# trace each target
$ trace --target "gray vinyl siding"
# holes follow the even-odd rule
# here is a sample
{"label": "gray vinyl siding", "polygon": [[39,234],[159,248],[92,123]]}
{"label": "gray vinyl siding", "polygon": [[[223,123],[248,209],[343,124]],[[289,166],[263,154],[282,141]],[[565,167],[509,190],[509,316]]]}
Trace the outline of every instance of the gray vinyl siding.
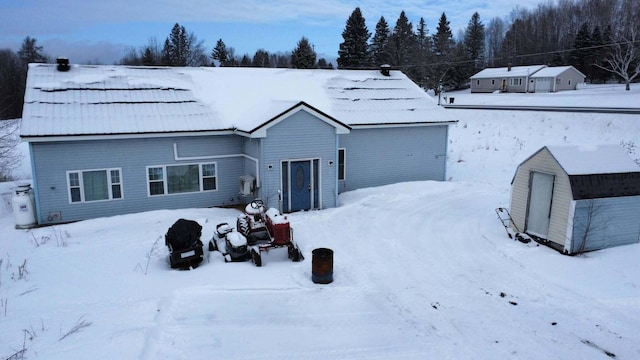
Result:
{"label": "gray vinyl siding", "polygon": [[[103,140],[41,143],[30,143],[32,154],[34,177],[38,179],[38,223],[43,224],[72,221],[120,214],[162,209],[173,209],[191,207],[205,207],[238,203],[238,178],[243,172],[243,157],[175,161],[173,143],[178,145],[178,156],[183,157],[203,157],[219,155],[238,154],[242,152],[242,138],[235,136],[208,136],[206,137],[191,137]],[[148,196],[147,166],[199,163],[216,162],[217,191],[153,196]],[[122,199],[82,203],[70,203],[67,182],[67,171],[75,171],[107,168],[121,168]],[[60,213],[61,217],[54,220],[50,219],[50,214]]]}
{"label": "gray vinyl siding", "polygon": [[592,213],[591,225],[587,234],[586,242],[583,251],[597,250],[615,246],[637,243],[640,235],[640,196],[622,197],[582,200],[576,202],[573,231],[573,239],[570,250],[571,254],[579,252],[585,235],[588,214]]}
{"label": "gray vinyl siding", "polygon": [[340,148],[345,148],[346,154],[345,165],[345,180],[339,182],[339,192],[349,191],[357,189],[408,181],[445,180],[446,172],[446,158],[448,125],[440,126],[423,126],[353,129],[350,134],[339,136]]}
{"label": "gray vinyl siding", "polygon": [[502,86],[502,78],[485,78],[475,79],[471,78],[471,93],[489,93],[493,92],[497,90],[501,90]]}
{"label": "gray vinyl siding", "polygon": [[[337,138],[335,127],[319,119],[305,111],[299,111],[268,129],[266,138],[262,139],[262,151],[261,186],[260,195],[269,207],[282,208],[279,202],[278,191],[282,191],[281,186],[281,161],[286,160],[319,158],[321,177],[320,181],[321,203],[322,208],[328,208],[337,206],[336,184],[337,180]],[[332,167],[328,164],[330,160],[334,163]]]}
{"label": "gray vinyl siding", "polygon": [[571,190],[568,176],[551,155],[547,149],[544,148],[522,163],[517,169],[512,185],[510,211],[515,225],[519,231],[526,232],[526,223],[529,195],[529,189],[530,173],[533,171],[541,172],[554,175],[554,184],[548,238],[548,240],[560,245],[564,245],[566,241],[567,233],[568,220],[572,198]]}

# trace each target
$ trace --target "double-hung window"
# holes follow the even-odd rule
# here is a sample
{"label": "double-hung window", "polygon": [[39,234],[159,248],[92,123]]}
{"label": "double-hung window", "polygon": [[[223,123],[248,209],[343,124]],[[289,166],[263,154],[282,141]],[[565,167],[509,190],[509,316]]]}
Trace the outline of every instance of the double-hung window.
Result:
{"label": "double-hung window", "polygon": [[510,86],[522,86],[522,78],[510,78]]}
{"label": "double-hung window", "polygon": [[199,164],[189,164],[171,165],[151,166],[147,167],[148,190],[150,196],[196,192],[209,191],[217,190],[217,170],[216,163],[201,163]]}
{"label": "double-hung window", "polygon": [[104,169],[68,171],[67,176],[70,203],[77,203],[121,199],[123,195],[122,191],[121,168],[112,168],[110,169]]}

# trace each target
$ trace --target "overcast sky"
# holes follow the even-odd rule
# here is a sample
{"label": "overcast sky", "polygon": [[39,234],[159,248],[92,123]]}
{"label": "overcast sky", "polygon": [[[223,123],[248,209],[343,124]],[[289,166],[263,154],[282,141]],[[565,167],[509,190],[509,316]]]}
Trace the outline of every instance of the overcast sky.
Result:
{"label": "overcast sky", "polygon": [[239,55],[246,53],[251,56],[260,48],[273,52],[292,50],[303,35],[307,37],[320,57],[335,61],[346,21],[356,7],[361,8],[370,32],[374,33],[376,24],[382,15],[392,28],[403,9],[415,28],[422,16],[425,20],[430,34],[434,34],[441,14],[445,12],[455,37],[466,27],[473,13],[477,11],[485,26],[494,17],[505,18],[516,6],[532,9],[539,3],[553,0],[364,0],[360,1],[328,0],[275,0],[271,1],[245,0],[220,1],[216,0],[112,0],[105,1],[81,0],[0,0],[0,48],[9,48],[17,51],[26,36],[37,38],[37,44],[43,46],[45,53],[53,57],[66,56],[74,63],[98,62],[105,64],[115,63],[123,56],[126,48],[145,46],[152,37],[162,44],[176,22],[195,34],[199,40],[203,40],[207,55],[220,38]]}

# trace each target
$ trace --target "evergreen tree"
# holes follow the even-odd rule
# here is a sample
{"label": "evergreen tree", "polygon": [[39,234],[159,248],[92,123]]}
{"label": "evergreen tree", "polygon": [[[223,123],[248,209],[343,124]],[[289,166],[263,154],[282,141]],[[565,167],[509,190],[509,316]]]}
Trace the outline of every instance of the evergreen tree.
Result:
{"label": "evergreen tree", "polygon": [[222,39],[219,39],[216,43],[216,44],[212,51],[211,57],[214,61],[218,61],[220,67],[221,66],[228,66],[229,60],[229,54],[226,46]]}
{"label": "evergreen tree", "polygon": [[251,67],[251,60],[248,54],[244,54],[242,58],[241,59],[240,63],[240,67]]}
{"label": "evergreen tree", "polygon": [[446,59],[448,55],[450,55],[454,48],[455,44],[450,26],[450,23],[447,19],[445,13],[442,13],[438,25],[436,29],[436,33],[433,37],[433,43],[434,51],[435,55],[442,59]]}
{"label": "evergreen tree", "polygon": [[306,37],[302,37],[300,41],[297,44],[296,48],[292,51],[291,58],[291,67],[298,69],[307,69],[316,68],[316,53],[309,41]]}
{"label": "evergreen tree", "polygon": [[13,119],[22,117],[22,112],[24,97],[26,77],[26,70],[19,56],[9,49],[0,49],[0,119]]}
{"label": "evergreen tree", "polygon": [[584,22],[576,35],[573,48],[569,54],[569,63],[584,74],[590,79],[591,68],[590,61],[591,54],[593,50],[592,47],[593,46],[588,24]]}
{"label": "evergreen tree", "polygon": [[332,64],[327,62],[325,58],[320,58],[318,61],[318,68],[323,69],[328,69],[330,70],[334,68]]}
{"label": "evergreen tree", "polygon": [[417,50],[415,73],[416,78],[414,79],[420,86],[425,87],[427,86],[427,79],[430,75],[427,64],[431,62],[431,39],[428,34],[428,30],[424,18],[420,18],[420,19],[416,35],[418,51]]}
{"label": "evergreen tree", "polygon": [[24,39],[19,52],[18,50],[18,55],[21,61],[25,66],[30,63],[44,63],[48,61],[47,56],[43,54],[43,47],[36,45],[37,40],[28,36]]}
{"label": "evergreen tree", "polygon": [[472,16],[468,24],[464,37],[464,43],[467,53],[468,59],[472,61],[473,68],[470,70],[474,73],[484,68],[485,30],[484,25],[480,20],[480,15],[476,11]]}
{"label": "evergreen tree", "polygon": [[[389,46],[391,57],[391,65],[402,67],[415,63],[417,54],[418,45],[416,35],[413,31],[413,26],[406,16],[405,12],[402,11],[397,21],[389,41]],[[411,77],[409,73],[407,75]]]}
{"label": "evergreen tree", "polygon": [[270,65],[270,57],[269,53],[265,50],[264,49],[261,49],[257,50],[253,57],[252,62],[252,66],[255,67],[269,67]]}
{"label": "evergreen tree", "polygon": [[369,64],[368,41],[371,35],[366,26],[364,18],[358,6],[352,13],[348,19],[345,28],[342,33],[343,41],[339,47],[337,63],[339,68],[366,68]]}
{"label": "evergreen tree", "polygon": [[606,55],[605,43],[599,26],[596,25],[593,30],[591,37],[592,46],[594,47],[590,57],[591,77],[591,82],[596,82],[601,83],[606,81],[610,75],[609,71],[604,70],[596,65],[604,66],[604,60],[607,56]]}
{"label": "evergreen tree", "polygon": [[203,41],[199,41],[193,33],[188,33],[184,27],[176,23],[172,29],[170,35],[165,41],[162,53],[162,60],[164,65],[173,66],[200,66],[208,64],[205,53],[204,55]]}
{"label": "evergreen tree", "polygon": [[375,33],[372,39],[371,44],[369,48],[371,59],[372,65],[378,66],[391,63],[391,57],[389,51],[389,38],[390,30],[385,18],[381,16],[377,24],[375,29]]}

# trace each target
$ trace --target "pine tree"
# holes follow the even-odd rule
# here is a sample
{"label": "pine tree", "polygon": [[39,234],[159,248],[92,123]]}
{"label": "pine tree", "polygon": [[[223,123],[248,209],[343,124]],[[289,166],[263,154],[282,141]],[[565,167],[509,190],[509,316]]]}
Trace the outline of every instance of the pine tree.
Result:
{"label": "pine tree", "polygon": [[206,55],[204,54],[203,41],[198,41],[197,37],[192,33],[188,33],[184,27],[176,23],[173,28],[169,36],[165,41],[162,53],[163,64],[170,66],[201,66],[207,63]]}
{"label": "pine tree", "polygon": [[261,49],[257,50],[253,57],[252,62],[252,66],[255,67],[269,67],[270,65],[270,57],[269,53],[265,50],[264,49]]}
{"label": "pine tree", "polygon": [[377,66],[391,63],[391,57],[389,51],[389,38],[390,30],[385,18],[381,16],[376,26],[375,33],[372,39],[371,44],[369,49],[371,58],[371,64]]}
{"label": "pine tree", "polygon": [[413,31],[413,26],[406,16],[405,12],[402,11],[397,21],[392,34],[390,38],[389,45],[391,56],[391,61],[392,65],[403,67],[414,63],[417,55],[417,39],[415,34]]}
{"label": "pine tree", "polygon": [[47,56],[43,54],[43,47],[36,45],[37,39],[27,36],[24,40],[19,51],[18,50],[18,55],[21,61],[25,66],[30,63],[43,63],[48,61]]}
{"label": "pine tree", "polygon": [[590,78],[590,73],[591,67],[589,59],[592,51],[592,42],[588,24],[584,22],[576,35],[573,48],[569,54],[569,63]]}
{"label": "pine tree", "polygon": [[348,19],[344,30],[342,36],[344,40],[339,47],[337,63],[339,68],[366,68],[369,64],[368,41],[371,35],[366,26],[364,18],[358,6],[352,13]]}
{"label": "pine tree", "polygon": [[248,54],[244,54],[242,58],[241,59],[240,63],[240,67],[251,67],[251,60]]}
{"label": "pine tree", "polygon": [[309,41],[306,37],[302,37],[300,41],[297,44],[296,48],[292,51],[291,58],[291,67],[298,69],[307,69],[316,68],[316,53]]}
{"label": "pine tree", "polygon": [[609,72],[598,67],[597,65],[603,66],[604,59],[606,58],[604,46],[605,45],[601,31],[600,32],[600,27],[596,25],[593,30],[591,36],[591,41],[594,48],[590,55],[590,60],[589,64],[591,68],[591,82],[605,82],[609,76]]}
{"label": "pine tree", "polygon": [[229,56],[227,48],[225,44],[222,39],[219,39],[216,43],[216,44],[212,51],[211,57],[214,61],[218,61],[220,67],[221,66],[228,66],[229,58]]}
{"label": "pine tree", "polygon": [[431,39],[429,35],[425,20],[421,16],[416,34],[417,46],[416,67],[414,68],[415,80],[420,86],[425,87],[427,86],[427,78],[430,76],[427,65],[431,60]]}
{"label": "pine tree", "polygon": [[470,70],[474,73],[484,68],[485,31],[484,25],[480,20],[480,15],[476,11],[472,16],[468,24],[464,37],[464,43],[466,50],[468,59],[472,61],[473,66]]}
{"label": "pine tree", "polygon": [[450,23],[447,19],[445,13],[442,13],[438,25],[436,29],[436,33],[433,38],[433,42],[434,50],[435,55],[445,59],[451,54],[455,45],[453,38],[452,32],[450,28]]}

